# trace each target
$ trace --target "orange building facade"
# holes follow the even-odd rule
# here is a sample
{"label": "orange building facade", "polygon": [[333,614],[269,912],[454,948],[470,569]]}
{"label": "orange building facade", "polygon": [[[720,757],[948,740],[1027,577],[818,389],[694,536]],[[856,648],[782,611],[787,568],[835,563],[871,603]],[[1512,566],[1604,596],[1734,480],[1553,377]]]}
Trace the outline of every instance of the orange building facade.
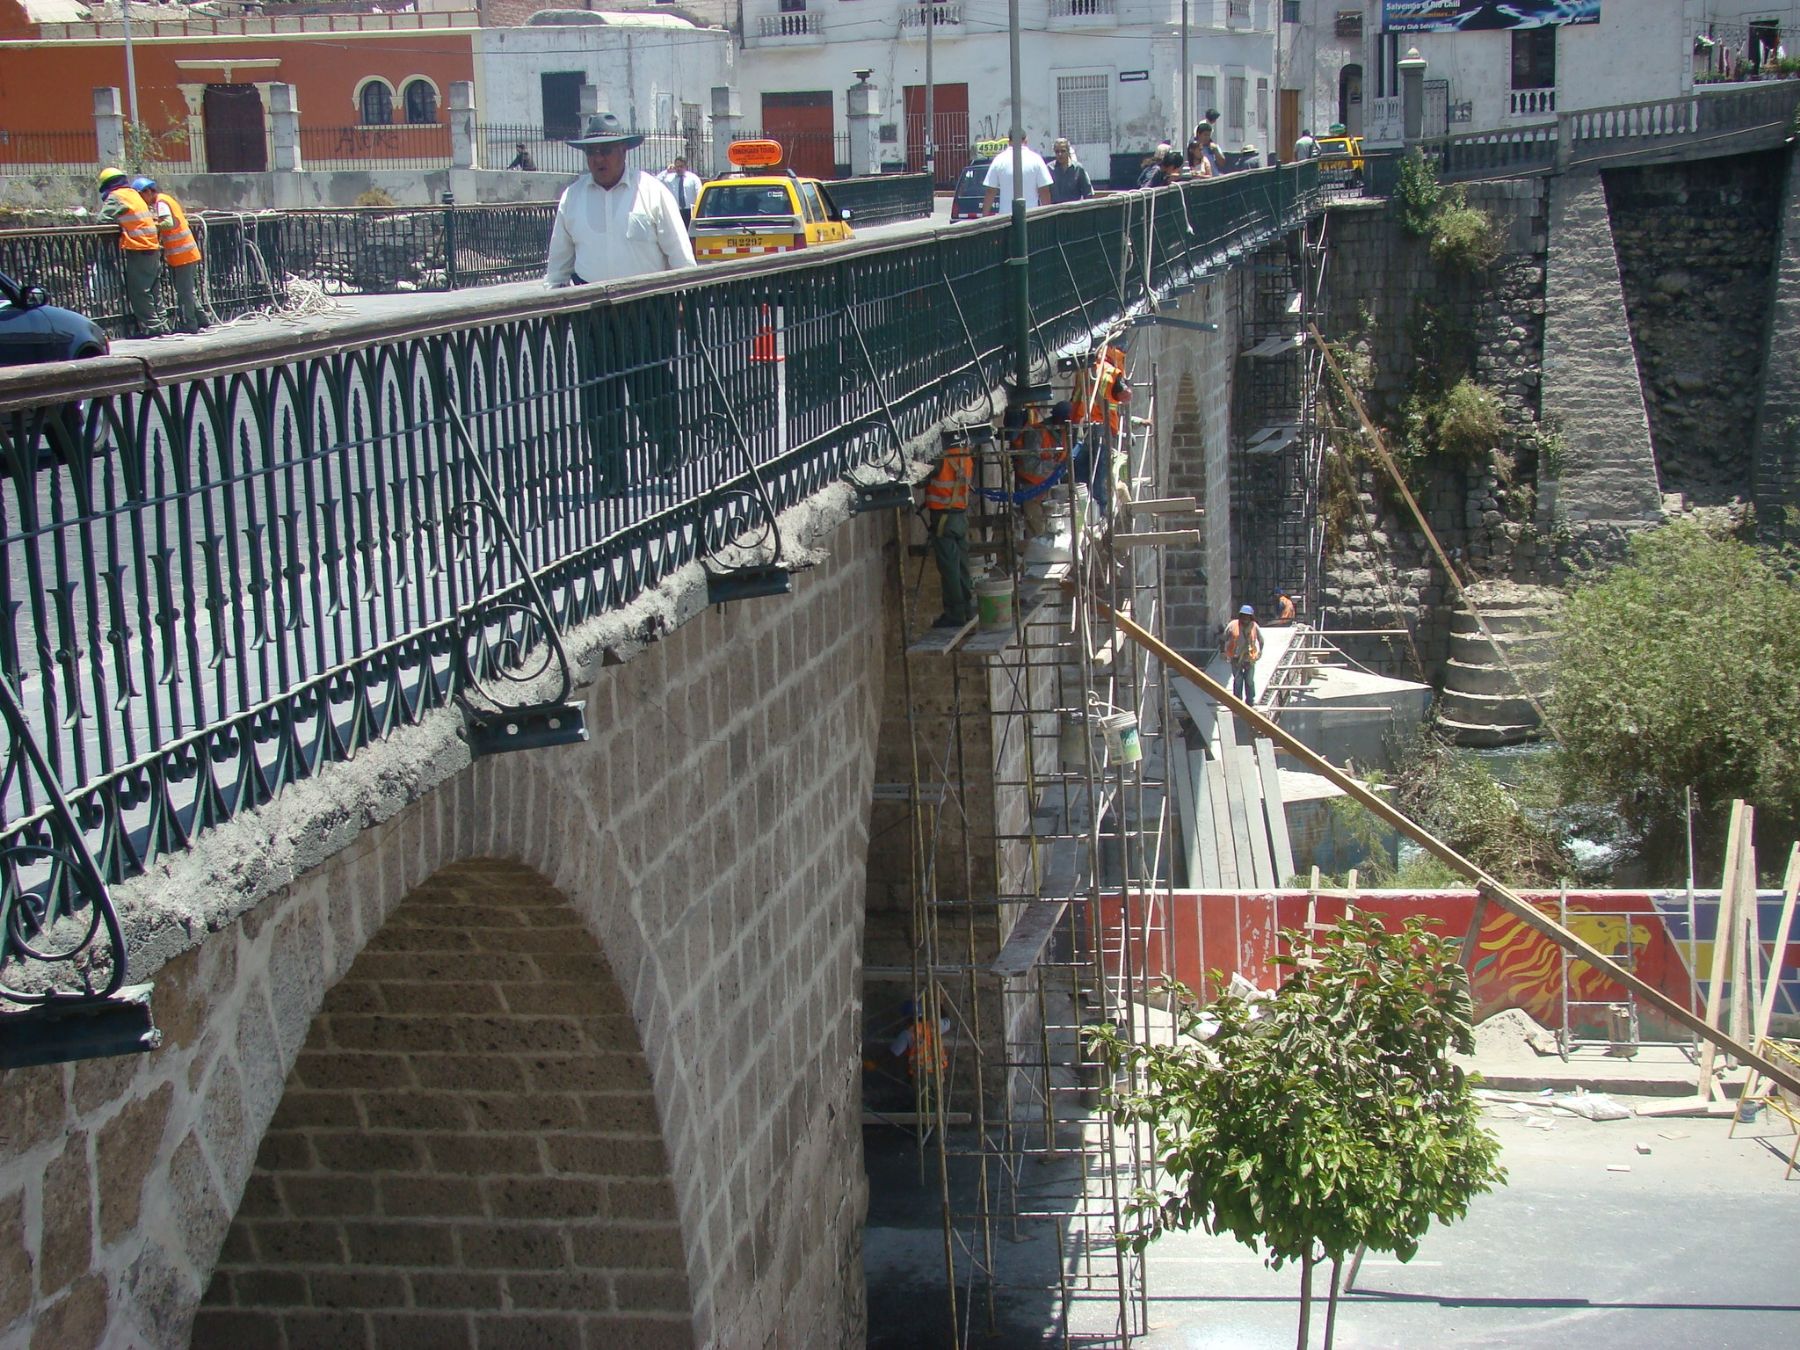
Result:
{"label": "orange building facade", "polygon": [[[147,20],[132,26],[138,124],[156,138],[154,160],[198,172],[257,172],[267,169],[273,84],[295,89],[303,167],[344,167],[445,158],[450,154],[447,102],[452,82],[474,80],[475,13],[340,14],[282,18]],[[95,88],[129,89],[123,38],[118,23],[44,22],[45,15],[68,12],[63,0],[0,0],[0,160],[11,163],[79,161],[80,136],[93,137]]]}

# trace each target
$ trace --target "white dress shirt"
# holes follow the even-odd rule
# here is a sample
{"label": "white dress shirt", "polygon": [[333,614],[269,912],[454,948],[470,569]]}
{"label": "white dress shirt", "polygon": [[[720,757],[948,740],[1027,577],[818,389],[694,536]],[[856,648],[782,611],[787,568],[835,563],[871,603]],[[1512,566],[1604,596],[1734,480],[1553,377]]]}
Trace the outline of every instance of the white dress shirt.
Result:
{"label": "white dress shirt", "polygon": [[567,285],[576,275],[588,283],[618,280],[666,270],[696,267],[694,255],[674,197],[659,181],[635,168],[628,168],[612,189],[601,188],[589,174],[567,187],[558,202],[548,253],[545,282],[552,287]]}
{"label": "white dress shirt", "polygon": [[678,171],[667,169],[657,175],[658,181],[668,188],[676,200],[679,208],[684,211],[691,211],[698,199],[703,183],[699,176],[691,170]]}
{"label": "white dress shirt", "polygon": [[[1010,144],[994,156],[984,179],[984,188],[997,188],[996,206],[1003,213],[1008,211],[1015,196],[1013,181],[1013,155]],[[1052,187],[1054,179],[1044,159],[1027,145],[1021,149],[1024,184],[1023,194],[1028,210],[1040,206],[1039,189]]]}

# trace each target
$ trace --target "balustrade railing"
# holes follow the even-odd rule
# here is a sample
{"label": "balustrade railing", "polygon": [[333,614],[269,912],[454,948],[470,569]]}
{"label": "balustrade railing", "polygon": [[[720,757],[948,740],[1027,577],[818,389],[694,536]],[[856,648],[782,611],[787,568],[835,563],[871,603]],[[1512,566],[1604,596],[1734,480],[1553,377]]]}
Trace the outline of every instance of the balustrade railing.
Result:
{"label": "balustrade railing", "polygon": [[[546,634],[522,570],[493,548],[496,520],[506,520],[561,629],[619,608],[681,567],[735,545],[769,550],[774,515],[956,415],[987,416],[987,392],[1012,368],[1003,221],[897,242],[858,243],[719,272],[652,278],[599,293],[487,292],[409,325],[347,322],[307,346],[222,353],[216,366],[154,370],[119,357],[0,374],[0,667],[108,882],[477,688],[506,680],[543,656]],[[1030,267],[1035,359],[1090,334],[1154,292],[1165,293],[1285,232],[1317,204],[1317,167],[1308,163],[1034,213]],[[12,738],[0,781],[0,848],[52,840],[55,812]],[[495,487],[499,513],[484,506],[474,455]]]}
{"label": "balustrade railing", "polygon": [[1556,90],[1552,87],[1509,90],[1509,116],[1543,118],[1556,114]]}
{"label": "balustrade railing", "polygon": [[1440,178],[1446,180],[1500,177],[1552,171],[1557,164],[1558,124],[1550,122],[1526,127],[1490,132],[1444,137],[1420,142],[1420,150]]}
{"label": "balustrade railing", "polygon": [[938,27],[957,27],[963,23],[963,10],[961,4],[949,3],[939,3],[934,2],[912,6],[902,9],[900,17],[902,30],[921,30],[930,25]]}
{"label": "balustrade railing", "polygon": [[1050,15],[1053,19],[1104,19],[1117,18],[1117,0],[1051,0]]}
{"label": "balustrade railing", "polygon": [[823,30],[822,14],[808,12],[792,12],[760,16],[758,20],[758,33],[762,38],[820,36]]}

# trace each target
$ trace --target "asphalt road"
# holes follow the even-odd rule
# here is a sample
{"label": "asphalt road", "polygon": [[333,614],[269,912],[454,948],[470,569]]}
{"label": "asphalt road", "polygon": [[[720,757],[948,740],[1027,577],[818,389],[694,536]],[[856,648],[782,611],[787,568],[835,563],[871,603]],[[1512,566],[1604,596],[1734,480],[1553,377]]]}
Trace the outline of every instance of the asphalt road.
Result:
{"label": "asphalt road", "polygon": [[[1556,1115],[1549,1130],[1532,1127],[1510,1111],[1493,1111],[1488,1121],[1503,1140],[1509,1185],[1477,1200],[1463,1223],[1433,1229],[1410,1264],[1371,1255],[1339,1309],[1335,1344],[1341,1348],[1542,1347],[1558,1350],[1658,1347],[1768,1347],[1800,1344],[1800,1175],[1783,1183],[1784,1157],[1794,1138],[1760,1124],[1749,1133],[1769,1137],[1727,1140],[1729,1121],[1642,1118],[1600,1123]],[[1139,1350],[1283,1350],[1296,1344],[1298,1269],[1270,1272],[1256,1254],[1229,1239],[1192,1234],[1164,1238],[1148,1253],[1149,1326]],[[927,1304],[924,1287],[933,1257],[942,1269],[942,1229],[911,1228],[888,1200],[874,1199],[864,1261],[870,1277],[871,1347],[948,1346],[939,1273],[935,1304]],[[970,1344],[995,1347],[1060,1344],[1052,1301],[1018,1289],[999,1300],[997,1330],[986,1334],[979,1299]],[[1076,1300],[1070,1321],[1074,1345],[1115,1345],[1113,1299]],[[1323,1302],[1312,1327],[1312,1346],[1323,1345]],[[1008,1260],[1027,1255],[1010,1244]]]}

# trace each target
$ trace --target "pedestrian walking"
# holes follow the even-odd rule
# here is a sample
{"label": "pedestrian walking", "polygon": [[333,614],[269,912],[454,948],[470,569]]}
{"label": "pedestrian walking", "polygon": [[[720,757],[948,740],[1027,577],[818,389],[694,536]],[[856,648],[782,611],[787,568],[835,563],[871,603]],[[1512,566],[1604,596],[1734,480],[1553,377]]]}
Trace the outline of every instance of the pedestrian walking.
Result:
{"label": "pedestrian walking", "polygon": [[967,512],[973,473],[973,457],[965,442],[945,440],[942,456],[925,486],[926,517],[941,584],[943,611],[932,626],[942,628],[960,628],[972,620],[974,599],[972,575],[968,559],[968,531]]}
{"label": "pedestrian walking", "polygon": [[996,214],[998,201],[1003,199],[1009,204],[1019,196],[1024,198],[1027,208],[1051,204],[1054,179],[1046,162],[1022,137],[1018,147],[1021,162],[1022,184],[1017,190],[1013,180],[1013,152],[1010,145],[994,157],[987,170],[984,181],[983,215]]}
{"label": "pedestrian walking", "polygon": [[127,303],[133,319],[135,336],[155,337],[168,335],[170,331],[163,323],[154,293],[162,268],[162,250],[153,213],[140,194],[131,187],[131,178],[115,166],[101,169],[97,185],[102,198],[101,217],[119,227],[119,244]]}
{"label": "pedestrian walking", "polygon": [[691,223],[692,213],[703,185],[701,178],[689,169],[688,161],[685,155],[677,155],[666,169],[658,175],[658,179],[674,196],[684,224]]}
{"label": "pedestrian walking", "polygon": [[1303,129],[1300,136],[1296,139],[1293,149],[1293,159],[1297,162],[1311,159],[1317,156],[1317,143],[1310,129]]}
{"label": "pedestrian walking", "polygon": [[178,328],[186,333],[199,333],[207,327],[198,293],[198,284],[201,277],[202,254],[182,204],[171,194],[161,190],[155,179],[140,177],[132,181],[132,187],[145,201],[155,218],[162,255],[176,293]]}
{"label": "pedestrian walking", "polygon": [[557,203],[544,280],[552,287],[625,279],[659,271],[695,267],[696,261],[675,198],[658,179],[626,164],[626,152],[642,144],[643,136],[629,133],[611,112],[589,115],[583,136],[567,143],[585,152],[589,173],[565,189]]}
{"label": "pedestrian walking", "polygon": [[1055,203],[1082,200],[1093,197],[1093,188],[1086,168],[1080,164],[1067,138],[1058,138],[1053,146],[1051,201]]}
{"label": "pedestrian walking", "polygon": [[1252,706],[1256,701],[1255,678],[1255,665],[1261,654],[1262,646],[1262,633],[1255,621],[1253,606],[1246,604],[1241,607],[1238,617],[1226,626],[1223,653],[1231,669],[1233,694]]}

